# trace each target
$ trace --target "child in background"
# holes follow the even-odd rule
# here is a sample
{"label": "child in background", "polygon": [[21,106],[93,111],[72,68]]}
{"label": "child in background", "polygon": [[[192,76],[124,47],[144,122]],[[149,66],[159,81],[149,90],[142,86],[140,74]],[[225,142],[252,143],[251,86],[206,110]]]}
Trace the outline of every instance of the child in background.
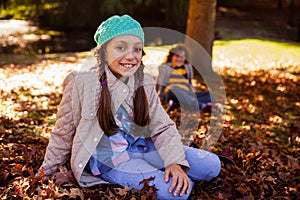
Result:
{"label": "child in background", "polygon": [[180,106],[182,106],[186,108],[194,111],[199,109],[205,111],[210,110],[212,99],[212,95],[208,92],[195,92],[192,84],[192,80],[194,75],[192,65],[188,61],[188,52],[185,46],[180,44],[175,44],[170,50],[165,62],[159,66],[159,74],[157,78],[157,84],[156,89],[163,104],[164,103],[169,103],[169,107],[167,112],[169,112]]}

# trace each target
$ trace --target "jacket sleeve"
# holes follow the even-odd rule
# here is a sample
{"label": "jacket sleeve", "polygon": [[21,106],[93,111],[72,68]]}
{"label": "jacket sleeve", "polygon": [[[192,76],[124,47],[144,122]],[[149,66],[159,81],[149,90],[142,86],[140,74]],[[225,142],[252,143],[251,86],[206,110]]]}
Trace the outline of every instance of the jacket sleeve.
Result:
{"label": "jacket sleeve", "polygon": [[167,85],[169,73],[168,72],[169,70],[167,65],[165,64],[161,64],[163,65],[160,65],[158,69],[159,69],[159,73],[157,79],[156,86],[156,90],[158,94],[160,99],[162,102],[166,101],[166,97],[164,91],[164,90]]}
{"label": "jacket sleeve", "polygon": [[185,169],[189,169],[189,165],[186,159],[183,145],[181,140],[181,136],[178,131],[175,123],[171,120],[169,116],[164,109],[161,104],[158,96],[155,91],[154,87],[148,86],[147,89],[148,98],[150,106],[150,116],[151,120],[149,128],[150,133],[156,149],[159,154],[164,162],[164,167],[165,167],[171,164],[178,164],[185,167]]}
{"label": "jacket sleeve", "polygon": [[[75,85],[74,78],[74,73],[70,73],[65,79],[63,85],[63,94],[62,99],[59,106],[57,114],[56,122],[48,144],[43,162],[41,168],[43,168],[43,172],[48,176],[52,175],[57,170],[59,165],[64,165],[69,158],[72,146],[72,142],[75,131],[74,119],[72,102],[78,95]],[[79,101],[79,98],[76,99]]]}
{"label": "jacket sleeve", "polygon": [[189,69],[189,77],[188,78],[191,85],[192,85],[192,80],[194,76],[193,66],[190,64],[188,64],[188,69],[189,67],[188,71]]}

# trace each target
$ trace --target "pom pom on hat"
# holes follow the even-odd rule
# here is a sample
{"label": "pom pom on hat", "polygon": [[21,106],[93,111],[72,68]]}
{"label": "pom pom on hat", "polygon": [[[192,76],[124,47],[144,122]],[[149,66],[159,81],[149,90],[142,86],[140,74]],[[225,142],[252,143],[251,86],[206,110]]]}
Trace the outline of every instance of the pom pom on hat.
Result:
{"label": "pom pom on hat", "polygon": [[122,35],[133,35],[138,37],[142,40],[143,46],[144,44],[144,33],[142,28],[139,22],[138,22],[128,15],[118,16],[119,15],[114,15],[106,20],[106,21],[102,22],[98,28],[94,36],[94,39],[98,45],[101,45],[105,43],[115,37]]}

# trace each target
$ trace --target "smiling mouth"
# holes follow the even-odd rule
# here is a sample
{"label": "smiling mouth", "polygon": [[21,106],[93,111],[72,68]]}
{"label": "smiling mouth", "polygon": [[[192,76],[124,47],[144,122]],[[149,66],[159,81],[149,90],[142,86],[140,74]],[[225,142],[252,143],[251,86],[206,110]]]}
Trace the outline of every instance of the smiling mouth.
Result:
{"label": "smiling mouth", "polygon": [[121,64],[124,68],[129,69],[133,68],[137,65],[133,64],[122,64],[121,62]]}

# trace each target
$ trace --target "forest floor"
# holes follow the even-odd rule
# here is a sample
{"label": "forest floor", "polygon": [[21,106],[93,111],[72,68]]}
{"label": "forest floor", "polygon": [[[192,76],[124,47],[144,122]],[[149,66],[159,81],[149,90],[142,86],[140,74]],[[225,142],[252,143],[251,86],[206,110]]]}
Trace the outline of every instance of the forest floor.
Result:
{"label": "forest floor", "polygon": [[[300,199],[299,170],[300,130],[300,66],[298,62],[288,61],[272,67],[264,68],[264,64],[258,69],[247,70],[246,66],[257,65],[257,60],[251,57],[241,61],[235,66],[227,65],[218,72],[223,81],[226,93],[225,112],[222,116],[222,133],[212,148],[212,152],[232,158],[236,162],[235,166],[223,165],[220,175],[210,182],[202,181],[196,184],[189,199],[280,199],[293,200]],[[55,122],[57,107],[61,98],[62,82],[65,76],[71,71],[80,69],[86,61],[86,57],[91,53],[66,53],[64,54],[30,56],[5,54],[1,55],[0,68],[0,167],[0,199],[151,199],[155,199],[146,179],[143,186],[149,192],[131,191],[114,186],[100,185],[89,188],[80,188],[74,180],[69,164],[61,167],[59,172],[53,175],[49,180],[45,180],[35,175],[43,159],[48,140]],[[218,38],[225,39],[257,38],[291,43],[295,45],[300,45],[293,42],[296,33],[296,29],[286,24],[286,15],[276,13],[281,11],[274,10],[273,19],[269,19],[268,10],[255,8],[228,7],[222,6],[217,19]],[[210,122],[213,120],[209,113],[200,113],[199,126],[196,130],[189,130],[195,143],[203,147],[203,141],[210,136],[209,130],[213,128]],[[169,114],[176,123],[180,124],[180,112],[176,110]],[[228,51],[225,47],[219,49],[218,53],[226,55]],[[278,25],[269,28],[273,23]],[[156,74],[151,69],[149,73]],[[162,60],[159,56],[154,59]],[[278,15],[283,17],[278,19]]]}

